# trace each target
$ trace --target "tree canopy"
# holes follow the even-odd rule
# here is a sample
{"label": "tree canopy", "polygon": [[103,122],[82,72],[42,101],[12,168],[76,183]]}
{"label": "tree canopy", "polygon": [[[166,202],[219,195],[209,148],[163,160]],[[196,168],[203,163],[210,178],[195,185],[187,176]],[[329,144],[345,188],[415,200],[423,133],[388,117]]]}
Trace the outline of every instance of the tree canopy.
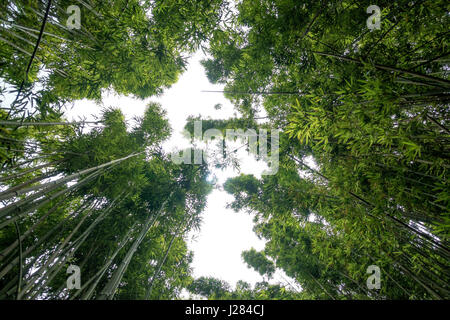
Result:
{"label": "tree canopy", "polygon": [[[381,14],[380,29],[368,29],[370,1],[337,0],[329,1],[277,0],[162,0],[75,1],[82,19],[78,29],[68,26],[70,0],[30,1],[14,0],[0,3],[0,257],[0,299],[182,299],[186,293],[207,299],[449,299],[449,276],[450,193],[448,176],[450,153],[449,6],[444,0],[377,1]],[[270,137],[279,130],[278,151],[258,140],[257,152],[266,148],[278,161],[277,171],[270,175],[237,174],[218,187],[234,197],[227,208],[253,215],[255,235],[267,242],[263,250],[250,249],[242,253],[242,261],[264,278],[253,286],[242,279],[234,288],[222,279],[192,276],[193,253],[188,248],[187,233],[200,230],[203,212],[214,183],[210,181],[212,169],[240,165],[227,147],[220,158],[198,164],[176,164],[161,146],[172,134],[164,106],[149,100],[143,114],[127,124],[119,105],[102,109],[96,121],[68,121],[67,106],[84,99],[102,102],[102,94],[108,91],[142,100],[163,94],[188,67],[188,58],[200,49],[207,57],[201,62],[210,83],[224,85],[223,94],[235,105],[235,116],[224,120],[191,116],[184,129],[192,133],[195,121],[202,121],[202,129],[267,131]],[[72,265],[80,266],[83,280],[78,291],[67,288],[67,268]],[[379,267],[382,278],[379,290],[367,286],[370,266]],[[280,269],[300,287],[271,281]],[[252,148],[249,141],[241,141],[248,150]],[[214,105],[220,114],[221,104]]]}

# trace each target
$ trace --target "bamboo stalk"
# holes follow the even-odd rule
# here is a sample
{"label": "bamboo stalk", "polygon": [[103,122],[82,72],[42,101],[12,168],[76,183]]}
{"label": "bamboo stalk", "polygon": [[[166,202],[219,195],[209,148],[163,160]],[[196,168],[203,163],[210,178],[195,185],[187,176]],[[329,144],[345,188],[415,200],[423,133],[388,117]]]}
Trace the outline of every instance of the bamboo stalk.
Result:
{"label": "bamboo stalk", "polygon": [[30,173],[34,171],[54,165],[62,162],[65,159],[63,159],[59,160],[53,161],[49,163],[45,163],[36,167],[30,168],[21,172],[4,177],[0,177],[0,182],[1,182],[18,178],[28,173]]}
{"label": "bamboo stalk", "polygon": [[79,229],[84,222],[90,215],[93,211],[90,211],[80,219],[79,223],[76,225],[74,229],[64,240],[57,248],[53,254],[47,260],[35,273],[28,282],[26,286],[22,289],[18,296],[20,298],[26,294],[32,287],[34,285],[34,281],[38,279],[44,272],[45,270],[49,265],[57,256],[61,248],[62,248],[66,245]]}
{"label": "bamboo stalk", "polygon": [[[0,224],[0,229],[9,224],[28,213],[34,210],[37,210],[46,204],[60,196],[85,184],[95,178],[103,172],[101,171],[91,173],[91,174],[79,182],[69,187],[55,193],[41,201],[32,202],[28,207],[22,208],[21,206],[15,205],[17,202],[13,204],[19,212],[9,219]],[[33,195],[29,197],[34,199],[48,192],[58,188],[60,185],[56,185],[50,190],[45,190],[38,192],[38,195]],[[22,201],[26,203],[30,201]]]}
{"label": "bamboo stalk", "polygon": [[[97,166],[82,170],[79,172],[60,179],[55,181],[44,184],[45,188],[38,192],[26,198],[27,199],[20,200],[1,209],[0,210],[0,218],[4,217],[8,214],[16,210],[20,210],[21,205],[35,199],[48,192],[53,190],[58,187],[64,183],[75,179],[80,177],[85,174],[90,173],[97,170],[99,175],[100,171],[98,170],[112,165],[123,161],[141,154],[145,152],[140,152],[118,159],[102,164]],[[72,189],[75,185],[70,187],[66,190]]]}
{"label": "bamboo stalk", "polygon": [[146,291],[145,298],[145,300],[148,300],[151,295],[155,279],[158,277],[161,270],[166,260],[176,237],[178,236],[178,232],[181,227],[181,224],[177,229],[172,238],[167,249],[166,250],[162,260],[159,264],[157,269],[154,273],[150,281],[150,284]]}
{"label": "bamboo stalk", "polygon": [[0,193],[0,200],[4,200],[19,196],[20,195],[35,189],[34,188],[30,190],[28,189],[30,188],[25,189],[28,191],[23,191],[23,187],[25,187],[29,185],[57,175],[59,173],[56,171],[52,171],[45,174],[40,175],[32,179],[17,185],[4,191]]}
{"label": "bamboo stalk", "polygon": [[139,234],[128,251],[125,257],[119,266],[115,271],[111,278],[105,286],[97,299],[100,300],[111,300],[114,296],[116,290],[135,252],[149,230],[153,225],[158,218],[159,214],[156,214],[148,216]]}
{"label": "bamboo stalk", "polygon": [[113,254],[109,258],[102,268],[92,277],[84,284],[82,288],[73,295],[70,299],[71,300],[75,299],[95,278],[95,282],[91,285],[87,291],[82,294],[81,300],[85,300],[89,299],[92,295],[95,289],[103,276],[114,260],[117,255],[122,249],[130,240],[130,235],[134,230],[137,224],[136,221],[129,229],[120,242],[117,248]]}
{"label": "bamboo stalk", "polygon": [[[17,94],[16,98],[12,104],[14,106],[18,99],[20,95],[26,80],[28,79],[28,74],[34,59],[41,40],[42,38],[45,27],[49,13],[51,5],[52,0],[48,0],[47,6],[46,9],[41,26],[38,39],[35,46],[26,69],[25,74],[24,80],[22,80],[20,87]],[[10,114],[9,112],[8,117]]]}
{"label": "bamboo stalk", "polygon": [[[19,239],[15,241],[8,247],[3,250],[0,254],[0,261],[15,249],[19,243],[19,241],[18,240],[23,241],[24,241],[27,236],[33,232],[33,230],[43,223],[48,216],[58,209],[58,205],[59,205],[65,201],[67,200],[63,198],[58,201],[59,202],[48,211],[34,224],[30,227],[21,235],[20,239]],[[14,222],[17,223],[17,221]]]}
{"label": "bamboo stalk", "polygon": [[[450,87],[450,81],[444,79],[431,76],[399,68],[384,65],[380,64],[374,63],[374,67],[378,69],[383,70],[397,72],[406,74],[420,78],[425,80],[429,80],[443,85],[446,87]],[[329,53],[313,51],[313,53],[324,56],[336,58],[345,61],[353,62],[359,64],[363,64],[362,62],[356,59]]]}
{"label": "bamboo stalk", "polygon": [[22,277],[23,267],[22,260],[23,262],[22,247],[22,243],[20,230],[18,225],[16,221],[15,224],[15,225],[19,246],[19,266],[18,281],[16,295],[16,300],[19,300],[19,294],[21,290]]}
{"label": "bamboo stalk", "polygon": [[[92,197],[85,202],[74,212],[72,216],[67,216],[56,225],[42,237],[32,246],[26,249],[23,255],[25,257],[31,253],[43,243],[57,230],[72,217],[77,217],[77,215],[83,212],[92,202]],[[7,264],[0,272],[0,280],[18,263],[18,257]],[[25,266],[31,266],[31,262]]]}

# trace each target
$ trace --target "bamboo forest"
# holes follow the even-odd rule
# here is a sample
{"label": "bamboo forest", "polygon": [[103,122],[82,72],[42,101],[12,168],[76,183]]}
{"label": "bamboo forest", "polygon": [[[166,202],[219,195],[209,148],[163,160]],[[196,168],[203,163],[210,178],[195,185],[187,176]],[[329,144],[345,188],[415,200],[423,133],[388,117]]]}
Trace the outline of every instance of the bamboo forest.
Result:
{"label": "bamboo forest", "polygon": [[[0,300],[446,300],[450,298],[450,79],[450,3],[443,0],[371,1],[337,0],[0,0]],[[235,284],[218,275],[197,275],[192,264],[196,256],[190,245],[190,236],[205,232],[204,216],[215,191],[230,200],[222,209],[253,221],[248,234],[263,242],[261,249],[249,246],[238,254],[244,265],[261,279],[254,284],[239,274]],[[200,76],[220,90],[199,94],[217,101],[212,118],[203,109],[184,118],[183,130],[191,136],[187,145],[169,150],[163,146],[175,133],[167,107],[159,101],[189,72],[193,55],[202,55]],[[131,121],[126,114],[134,105],[105,103],[106,92],[146,105]],[[259,175],[238,170],[249,159],[270,169]],[[95,118],[74,118],[70,112],[87,103]],[[219,241],[226,243],[241,236],[231,228]],[[230,170],[234,173],[219,184],[213,174]],[[232,112],[224,114],[219,98],[230,104]],[[249,155],[245,161],[237,157],[237,149]],[[288,282],[273,280],[280,271]],[[181,97],[179,110],[190,110]],[[206,157],[205,140],[212,155]]]}

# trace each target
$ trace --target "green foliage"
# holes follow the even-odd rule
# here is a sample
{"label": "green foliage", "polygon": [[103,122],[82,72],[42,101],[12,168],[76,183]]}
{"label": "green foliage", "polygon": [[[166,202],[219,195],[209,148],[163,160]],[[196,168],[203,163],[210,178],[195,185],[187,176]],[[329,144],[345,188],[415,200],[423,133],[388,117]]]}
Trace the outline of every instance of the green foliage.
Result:
{"label": "green foliage", "polygon": [[[449,299],[449,264],[450,198],[448,181],[449,149],[448,4],[444,1],[379,1],[382,29],[370,31],[366,26],[368,1],[239,0],[233,10],[227,1],[145,1],[133,0],[80,2],[82,26],[78,31],[65,28],[69,0],[52,1],[42,36],[37,46],[46,6],[42,1],[12,1],[0,3],[0,122],[0,185],[0,299],[178,299],[183,288],[208,299]],[[212,278],[191,279],[192,253],[187,250],[186,233],[199,228],[207,194],[212,190],[207,165],[176,165],[161,150],[161,144],[172,133],[163,107],[151,101],[142,116],[129,125],[118,108],[106,108],[91,128],[87,122],[67,123],[63,111],[69,102],[85,98],[100,101],[105,90],[142,99],[159,94],[176,82],[186,66],[186,55],[200,48],[209,55],[202,63],[210,82],[225,85],[225,96],[230,99],[239,115],[224,121],[189,117],[185,129],[193,135],[194,121],[202,120],[202,130],[216,128],[225,135],[226,129],[280,129],[280,165],[277,174],[260,178],[245,174],[229,179],[222,187],[235,198],[228,206],[236,211],[245,210],[254,216],[254,232],[267,243],[262,252],[252,249],[242,254],[245,262],[268,280],[279,267],[302,287],[301,293],[262,281],[253,287],[241,280],[233,291],[225,282]],[[85,286],[78,292],[64,289],[68,264],[80,265]],[[381,270],[381,290],[367,290],[367,266],[376,264]],[[224,154],[222,163],[210,162],[220,168],[237,164],[231,154]],[[268,117],[257,117],[263,108]]]}
{"label": "green foliage", "polygon": [[[401,1],[376,3],[382,9],[381,30],[369,31],[366,25],[368,1],[335,1],[321,2],[280,0],[270,1],[238,1],[232,27],[223,27],[210,39],[210,56],[203,64],[211,83],[225,83],[226,95],[242,115],[240,122],[248,121],[257,127],[276,127],[282,129],[280,145],[280,169],[277,174],[259,180],[252,176],[240,176],[227,181],[223,188],[235,197],[229,206],[237,211],[243,209],[254,214],[257,234],[268,241],[263,253],[290,276],[296,279],[311,297],[326,299],[386,298],[391,299],[435,299],[448,297],[448,267],[449,207],[448,180],[449,156],[448,87],[448,42],[446,38],[449,22],[448,7],[444,1]],[[381,267],[384,282],[380,291],[368,291],[365,284],[367,267],[373,263]],[[254,124],[261,107],[268,114],[265,123]],[[244,128],[237,120],[231,127]]]}
{"label": "green foliage", "polygon": [[200,277],[200,278],[193,280],[188,289],[191,293],[197,295],[213,300],[293,300],[306,299],[308,298],[303,292],[299,293],[277,284],[275,285],[264,282],[260,282],[255,284],[253,289],[250,284],[239,280],[234,291],[226,282],[215,278],[210,278]]}
{"label": "green foliage", "polygon": [[[52,148],[52,154],[43,160],[36,158],[36,164],[40,164],[41,170],[20,166],[2,175],[2,184],[20,192],[15,194],[7,189],[0,194],[6,199],[6,206],[0,209],[2,227],[0,235],[1,253],[1,294],[3,299],[15,298],[15,287],[19,263],[17,258],[18,248],[14,226],[5,214],[13,214],[19,222],[22,233],[21,246],[27,259],[21,261],[24,276],[19,298],[74,299],[102,298],[107,284],[113,279],[115,267],[124,261],[128,261],[112,292],[107,295],[107,299],[177,299],[189,282],[192,257],[186,246],[186,232],[199,227],[200,215],[206,204],[206,197],[213,187],[205,180],[209,173],[206,165],[176,165],[165,155],[159,151],[159,144],[169,136],[170,129],[160,105],[150,104],[142,118],[136,119],[134,128],[128,131],[123,114],[118,109],[110,108],[103,111],[101,119],[102,126],[97,127],[88,132],[52,129],[51,133],[57,135],[58,145],[49,145],[38,139],[40,149]],[[66,270],[69,264],[79,265],[82,270],[84,288],[78,292],[66,289]],[[53,183],[44,180],[48,173],[58,177]],[[144,236],[133,250],[134,241],[141,232]],[[145,226],[149,218],[155,221],[147,230]],[[152,287],[151,295],[147,296],[148,287]],[[30,156],[40,155],[38,151]]]}

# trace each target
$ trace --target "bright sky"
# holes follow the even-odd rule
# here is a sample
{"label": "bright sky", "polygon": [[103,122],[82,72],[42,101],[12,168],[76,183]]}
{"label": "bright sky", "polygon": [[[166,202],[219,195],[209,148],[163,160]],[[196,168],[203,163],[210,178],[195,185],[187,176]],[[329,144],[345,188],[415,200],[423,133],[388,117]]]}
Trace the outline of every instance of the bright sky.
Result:
{"label": "bright sky", "polygon": [[[252,284],[264,280],[258,273],[248,268],[241,258],[241,252],[253,247],[258,250],[264,249],[264,241],[258,239],[253,231],[252,216],[244,212],[235,213],[232,209],[226,209],[226,204],[232,201],[232,196],[228,195],[225,191],[216,189],[209,195],[207,207],[202,216],[203,221],[201,231],[189,234],[189,247],[194,253],[193,269],[195,277],[206,276],[212,276],[226,281],[234,287],[238,280],[243,280]],[[155,101],[160,103],[167,113],[173,133],[169,141],[164,144],[164,148],[168,153],[175,148],[180,149],[189,147],[189,142],[182,135],[182,131],[186,122],[187,117],[191,115],[221,119],[232,117],[234,112],[232,104],[220,93],[206,93],[201,90],[223,90],[223,86],[214,85],[209,82],[199,61],[205,57],[200,53],[196,53],[191,59],[187,70],[176,83],[160,97],[147,99],[143,101],[114,94],[104,94],[103,99],[103,105],[119,107],[130,121],[135,116],[143,115],[144,110],[149,101]],[[67,112],[66,117],[70,120],[77,120],[80,116],[91,120],[93,114],[99,115],[101,108],[91,101],[84,100],[75,102],[74,108]],[[264,163],[258,162],[244,152],[239,153],[241,173],[250,174],[260,177],[261,172],[268,167]],[[230,168],[223,171],[214,168],[213,173],[221,185],[228,178],[240,174]],[[273,281],[287,284],[283,277],[288,278],[278,270]],[[223,105],[219,111],[213,107],[219,103]]]}

